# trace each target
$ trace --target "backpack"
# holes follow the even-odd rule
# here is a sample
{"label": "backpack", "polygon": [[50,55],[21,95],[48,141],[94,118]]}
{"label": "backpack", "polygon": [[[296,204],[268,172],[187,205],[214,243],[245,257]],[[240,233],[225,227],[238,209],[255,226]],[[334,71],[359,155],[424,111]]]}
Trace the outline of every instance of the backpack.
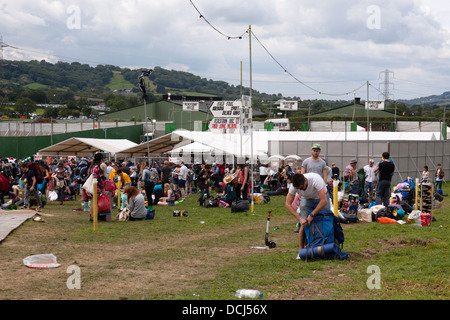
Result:
{"label": "backpack", "polygon": [[307,243],[306,247],[300,250],[299,254],[299,258],[306,261],[309,259],[333,259],[346,260],[349,255],[345,252],[341,251],[343,246],[344,238],[344,234],[339,222],[339,219],[335,216],[331,210],[324,209],[316,215],[312,222],[304,227]]}
{"label": "backpack", "polygon": [[3,175],[6,177],[13,177],[14,175],[14,168],[12,164],[7,161],[9,160],[5,159],[3,160],[6,160],[2,163],[2,167]]}
{"label": "backpack", "polygon": [[115,183],[111,180],[105,180],[103,185],[103,189],[106,191],[112,192],[114,195],[114,191],[115,192],[117,188]]}
{"label": "backpack", "polygon": [[216,199],[212,197],[208,197],[210,198],[205,199],[202,205],[207,208],[214,207],[218,207],[218,203]]}
{"label": "backpack", "polygon": [[240,212],[247,212],[250,210],[249,201],[247,200],[238,200],[231,203],[231,213]]}
{"label": "backpack", "polygon": [[28,163],[28,168],[33,171],[36,179],[36,184],[40,184],[42,183],[44,179],[43,178],[43,174],[40,168],[39,164],[35,163]]}
{"label": "backpack", "polygon": [[160,177],[159,176],[158,172],[155,168],[151,168],[153,169],[150,169],[150,182],[152,182],[156,184],[159,180]]}

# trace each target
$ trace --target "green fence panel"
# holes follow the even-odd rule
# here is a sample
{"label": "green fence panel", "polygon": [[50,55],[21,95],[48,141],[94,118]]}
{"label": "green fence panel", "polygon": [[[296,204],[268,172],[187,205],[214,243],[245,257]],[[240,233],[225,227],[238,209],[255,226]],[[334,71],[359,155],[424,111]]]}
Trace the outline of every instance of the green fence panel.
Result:
{"label": "green fence panel", "polygon": [[13,157],[17,159],[20,159],[31,156],[37,153],[42,149],[69,139],[74,137],[81,138],[112,139],[127,139],[138,144],[140,143],[140,138],[143,133],[143,125],[135,125],[133,126],[118,127],[81,131],[61,134],[57,134],[42,136],[6,136],[0,137],[0,157]]}

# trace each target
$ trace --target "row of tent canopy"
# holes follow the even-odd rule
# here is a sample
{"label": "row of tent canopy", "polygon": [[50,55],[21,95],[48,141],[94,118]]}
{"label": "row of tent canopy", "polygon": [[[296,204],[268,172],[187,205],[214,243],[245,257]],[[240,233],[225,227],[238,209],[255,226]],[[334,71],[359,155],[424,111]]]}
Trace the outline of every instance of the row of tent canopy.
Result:
{"label": "row of tent canopy", "polygon": [[150,141],[137,144],[126,139],[71,138],[40,150],[37,154],[45,156],[55,156],[59,155],[91,157],[98,152],[108,153],[114,158],[126,158],[154,156],[160,156],[165,153],[174,156],[184,153],[209,153],[213,152],[217,154],[232,155],[238,157],[269,157],[269,142],[288,141],[309,141],[313,143],[317,141],[369,141],[382,141],[386,142],[393,141],[436,141],[441,139],[440,132],[382,132],[376,131],[368,132],[312,132],[290,131],[255,131],[251,134],[246,135],[234,134],[220,134],[207,131],[203,132],[180,129]]}

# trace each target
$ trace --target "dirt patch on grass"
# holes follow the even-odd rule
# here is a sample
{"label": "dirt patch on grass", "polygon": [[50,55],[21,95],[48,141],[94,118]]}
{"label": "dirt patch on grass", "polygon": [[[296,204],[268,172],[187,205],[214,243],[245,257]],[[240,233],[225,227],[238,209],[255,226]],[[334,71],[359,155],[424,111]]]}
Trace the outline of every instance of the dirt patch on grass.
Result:
{"label": "dirt patch on grass", "polygon": [[[23,227],[20,238],[12,237],[3,243],[0,249],[3,257],[9,257],[2,264],[2,272],[0,276],[2,291],[0,298],[5,299],[143,299],[158,297],[163,299],[178,294],[184,290],[194,289],[201,283],[214,279],[223,266],[234,263],[236,258],[254,254],[250,246],[241,244],[231,245],[216,239],[232,237],[234,233],[244,233],[252,230],[253,226],[247,226],[190,234],[157,235],[157,239],[143,236],[143,241],[110,245],[93,241],[85,243],[65,240],[66,236],[48,230],[46,236],[58,238],[58,243],[39,243],[39,238],[43,230],[28,224]],[[26,256],[41,253],[54,253],[62,267],[55,269],[30,269],[23,265],[22,260]],[[70,275],[66,271],[69,265],[79,266],[81,274],[81,290],[68,290],[66,282]]]}

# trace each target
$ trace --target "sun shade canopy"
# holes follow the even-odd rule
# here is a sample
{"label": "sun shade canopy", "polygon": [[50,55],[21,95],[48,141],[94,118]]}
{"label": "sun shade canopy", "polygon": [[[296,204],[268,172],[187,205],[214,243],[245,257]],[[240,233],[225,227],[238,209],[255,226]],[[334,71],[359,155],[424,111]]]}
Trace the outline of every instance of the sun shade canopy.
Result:
{"label": "sun shade canopy", "polygon": [[113,155],[124,149],[128,149],[138,144],[126,139],[105,139],[83,138],[71,138],[61,142],[40,150],[38,154],[47,156],[56,155],[64,155],[87,156],[92,156],[98,152],[104,152]]}

